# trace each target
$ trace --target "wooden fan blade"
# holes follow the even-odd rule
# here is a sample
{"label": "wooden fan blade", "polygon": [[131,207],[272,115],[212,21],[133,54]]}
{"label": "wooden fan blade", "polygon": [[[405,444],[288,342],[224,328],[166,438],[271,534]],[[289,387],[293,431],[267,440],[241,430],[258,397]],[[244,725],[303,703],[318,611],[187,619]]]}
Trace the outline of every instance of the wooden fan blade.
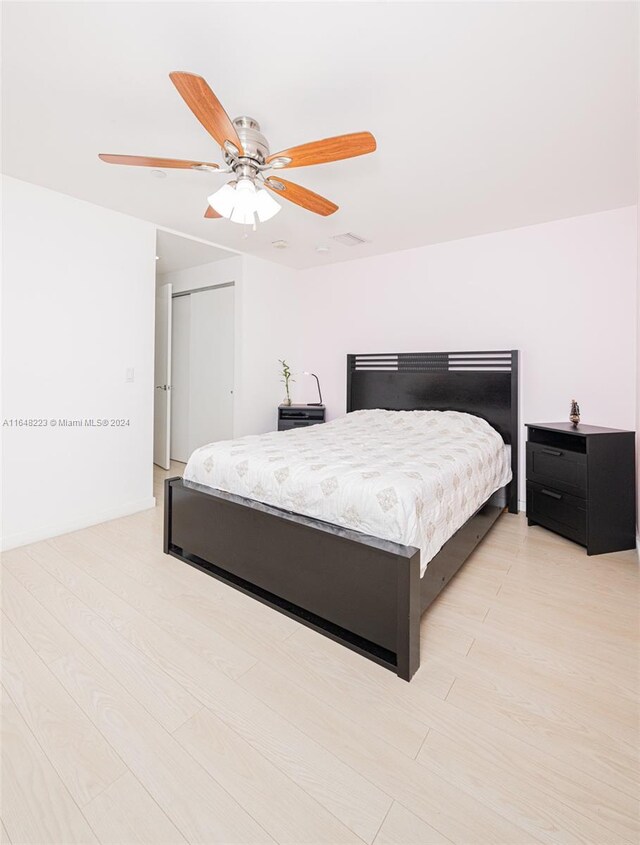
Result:
{"label": "wooden fan blade", "polygon": [[369,132],[360,132],[330,138],[287,149],[269,156],[266,160],[268,164],[277,159],[290,159],[290,162],[282,164],[282,168],[289,168],[313,165],[335,161],[370,153],[376,150],[376,142],[374,136]]}
{"label": "wooden fan blade", "polygon": [[274,177],[268,177],[265,181],[265,186],[270,189],[279,196],[284,198],[306,209],[323,216],[327,216],[338,210],[338,206],[325,198],[295,183]]}
{"label": "wooden fan blade", "polygon": [[214,163],[188,160],[179,160],[164,158],[143,157],[124,155],[99,154],[99,158],[105,162],[115,164],[153,167],[158,168],[175,168],[186,169],[197,168],[203,166],[210,168],[219,169],[219,165]]}
{"label": "wooden fan blade", "polygon": [[170,78],[180,94],[193,113],[203,126],[222,148],[226,140],[231,142],[238,150],[242,156],[243,149],[236,131],[230,119],[217,98],[205,80],[200,76],[184,72],[171,72]]}
{"label": "wooden fan blade", "polygon": [[221,218],[222,216],[210,206],[208,206],[206,211],[205,212],[204,217],[207,218]]}

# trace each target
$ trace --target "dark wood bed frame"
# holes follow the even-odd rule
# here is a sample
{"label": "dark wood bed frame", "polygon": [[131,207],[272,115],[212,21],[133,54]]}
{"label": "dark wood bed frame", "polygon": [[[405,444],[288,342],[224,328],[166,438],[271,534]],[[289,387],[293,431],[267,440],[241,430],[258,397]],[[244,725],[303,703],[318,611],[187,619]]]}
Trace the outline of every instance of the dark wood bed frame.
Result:
{"label": "dark wood bed frame", "polygon": [[368,354],[347,356],[347,411],[380,408],[392,410],[451,410],[467,412],[486,419],[511,447],[512,482],[496,492],[450,539],[429,563],[424,576],[420,578],[420,550],[393,543],[177,478],[168,478],[165,483],[164,551],[243,592],[387,668],[408,682],[420,665],[420,616],[448,583],[506,507],[513,513],[517,512],[518,475],[518,351],[497,352]]}

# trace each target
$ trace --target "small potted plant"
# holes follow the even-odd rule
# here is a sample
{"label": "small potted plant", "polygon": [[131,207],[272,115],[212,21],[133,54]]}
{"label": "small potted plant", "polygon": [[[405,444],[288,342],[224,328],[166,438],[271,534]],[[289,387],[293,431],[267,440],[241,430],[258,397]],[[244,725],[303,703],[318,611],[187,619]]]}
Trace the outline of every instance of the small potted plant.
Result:
{"label": "small potted plant", "polygon": [[281,380],[285,385],[286,396],[282,403],[284,405],[290,406],[292,403],[290,393],[289,383],[295,381],[292,377],[292,374],[289,366],[284,359],[279,359],[279,362],[282,366],[281,373],[283,377]]}

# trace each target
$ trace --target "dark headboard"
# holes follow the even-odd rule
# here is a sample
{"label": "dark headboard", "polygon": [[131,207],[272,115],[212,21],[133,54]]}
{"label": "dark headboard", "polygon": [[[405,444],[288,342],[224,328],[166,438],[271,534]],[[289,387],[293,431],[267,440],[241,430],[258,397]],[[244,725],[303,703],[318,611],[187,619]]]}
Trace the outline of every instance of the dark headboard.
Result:
{"label": "dark headboard", "polygon": [[391,410],[451,410],[469,413],[483,418],[500,433],[505,443],[511,445],[511,460],[513,476],[509,493],[509,511],[517,512],[519,419],[518,408],[518,350],[503,351],[372,354],[351,354],[347,356],[347,411],[381,408]]}

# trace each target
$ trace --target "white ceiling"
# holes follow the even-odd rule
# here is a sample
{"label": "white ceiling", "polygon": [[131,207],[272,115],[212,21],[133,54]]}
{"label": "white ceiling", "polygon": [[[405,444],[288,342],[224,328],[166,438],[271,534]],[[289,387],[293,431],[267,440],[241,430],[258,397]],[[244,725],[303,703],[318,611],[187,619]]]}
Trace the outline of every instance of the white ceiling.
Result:
{"label": "white ceiling", "polygon": [[[271,3],[45,3],[3,3],[3,171],[9,174],[230,247],[301,268],[633,204],[637,199],[637,4],[608,2],[419,3],[409,2]],[[273,150],[337,134],[368,129],[377,136],[378,152],[361,158],[291,171],[283,175],[339,203],[340,211],[324,219],[284,201],[282,213],[245,238],[242,227],[222,220],[205,220],[206,197],[225,177],[189,171],[167,171],[167,179],[154,179],[147,168],[113,167],[97,160],[100,152],[221,160],[217,147],[182,101],[167,76],[171,70],[188,70],[205,76],[231,116],[247,113],[259,120]],[[354,248],[333,243],[328,254],[316,253],[316,246],[332,244],[330,237],[351,230],[371,242]],[[288,240],[289,249],[275,250],[271,241]]]}
{"label": "white ceiling", "polygon": [[181,270],[226,259],[233,257],[235,253],[195,240],[158,229],[156,240],[156,274],[163,274],[177,270]]}

